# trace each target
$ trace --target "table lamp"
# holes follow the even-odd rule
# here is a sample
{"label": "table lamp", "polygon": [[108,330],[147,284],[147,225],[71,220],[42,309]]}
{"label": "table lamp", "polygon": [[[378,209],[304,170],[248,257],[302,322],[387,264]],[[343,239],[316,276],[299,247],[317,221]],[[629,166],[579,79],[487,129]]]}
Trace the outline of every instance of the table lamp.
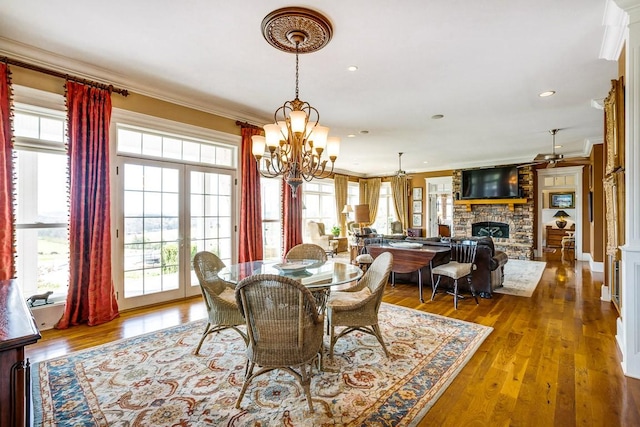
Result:
{"label": "table lamp", "polygon": [[361,204],[359,205],[354,205],[355,221],[357,223],[360,225],[360,234],[362,234],[362,223],[368,224],[370,222],[370,218],[369,205],[365,204]]}
{"label": "table lamp", "polygon": [[351,205],[344,205],[343,209],[341,213],[346,215],[346,217],[347,219],[352,211],[353,213],[353,207],[352,209]]}
{"label": "table lamp", "polygon": [[570,217],[570,215],[563,210],[558,210],[552,217],[557,218],[556,223],[557,227],[561,229],[562,229],[566,226],[567,222],[565,218]]}

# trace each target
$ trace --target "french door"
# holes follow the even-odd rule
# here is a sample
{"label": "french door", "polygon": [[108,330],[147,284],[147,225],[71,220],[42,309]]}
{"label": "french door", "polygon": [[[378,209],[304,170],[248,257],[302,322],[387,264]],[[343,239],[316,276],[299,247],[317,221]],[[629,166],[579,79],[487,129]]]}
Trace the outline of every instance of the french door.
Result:
{"label": "french door", "polygon": [[125,309],[183,298],[200,292],[192,266],[192,258],[198,251],[205,250],[215,253],[227,264],[231,262],[234,251],[234,190],[235,172],[227,170],[156,161],[119,157],[117,168],[118,197],[114,252],[114,278],[119,307]]}

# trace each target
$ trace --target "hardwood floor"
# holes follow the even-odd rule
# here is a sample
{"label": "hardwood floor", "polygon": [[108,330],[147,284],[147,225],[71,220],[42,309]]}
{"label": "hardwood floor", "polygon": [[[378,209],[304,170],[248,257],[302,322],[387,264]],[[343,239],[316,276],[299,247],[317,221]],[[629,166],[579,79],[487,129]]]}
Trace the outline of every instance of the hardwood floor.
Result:
{"label": "hardwood floor", "polygon": [[[386,290],[385,301],[416,309],[491,326],[494,330],[424,418],[419,426],[639,426],[640,422],[640,380],[625,377],[622,373],[615,338],[615,322],[617,314],[611,303],[599,301],[603,274],[592,274],[585,263],[563,261],[558,254],[546,254],[547,268],[533,296],[528,298],[496,294],[491,300],[481,299],[478,306],[471,300],[461,301],[456,312],[450,296],[439,295],[435,302],[419,303],[416,286],[399,284]],[[95,327],[79,326],[63,331],[53,330],[43,331],[40,342],[25,349],[32,363],[96,345],[157,330],[204,317],[206,312],[200,298],[195,298],[171,304],[121,313],[119,318],[107,324]]]}

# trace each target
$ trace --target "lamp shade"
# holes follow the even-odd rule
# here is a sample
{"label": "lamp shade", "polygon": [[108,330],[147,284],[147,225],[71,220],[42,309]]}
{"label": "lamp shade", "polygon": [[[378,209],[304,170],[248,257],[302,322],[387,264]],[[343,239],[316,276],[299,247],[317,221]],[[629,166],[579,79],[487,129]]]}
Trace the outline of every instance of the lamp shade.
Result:
{"label": "lamp shade", "polygon": [[361,204],[359,205],[355,205],[354,208],[355,218],[355,222],[360,223],[369,223],[370,219],[369,205],[365,204]]}
{"label": "lamp shade", "polygon": [[352,209],[351,205],[344,205],[343,209],[341,213],[343,214],[347,214],[347,215],[352,212],[353,212],[353,207]]}

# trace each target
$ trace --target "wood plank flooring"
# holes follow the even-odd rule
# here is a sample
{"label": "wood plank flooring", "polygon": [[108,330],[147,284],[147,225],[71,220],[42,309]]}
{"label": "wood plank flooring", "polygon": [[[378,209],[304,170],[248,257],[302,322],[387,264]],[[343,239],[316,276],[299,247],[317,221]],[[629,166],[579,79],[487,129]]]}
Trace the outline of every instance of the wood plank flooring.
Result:
{"label": "wood plank flooring", "polygon": [[[458,311],[453,309],[452,297],[439,294],[433,302],[419,303],[417,286],[398,284],[393,288],[388,286],[384,301],[424,311],[491,326],[494,330],[424,418],[419,426],[640,426],[640,380],[625,377],[622,373],[615,338],[617,312],[610,302],[599,301],[603,274],[592,274],[585,262],[563,261],[558,254],[545,254],[547,267],[533,297],[527,298],[496,294],[491,300],[481,299],[479,306],[469,299],[459,302]],[[42,332],[43,337],[37,344],[26,347],[26,353],[32,363],[96,345],[161,329],[205,317],[204,305],[198,297],[166,305],[125,312],[116,320],[96,327],[79,326],[64,331],[50,330]]]}

